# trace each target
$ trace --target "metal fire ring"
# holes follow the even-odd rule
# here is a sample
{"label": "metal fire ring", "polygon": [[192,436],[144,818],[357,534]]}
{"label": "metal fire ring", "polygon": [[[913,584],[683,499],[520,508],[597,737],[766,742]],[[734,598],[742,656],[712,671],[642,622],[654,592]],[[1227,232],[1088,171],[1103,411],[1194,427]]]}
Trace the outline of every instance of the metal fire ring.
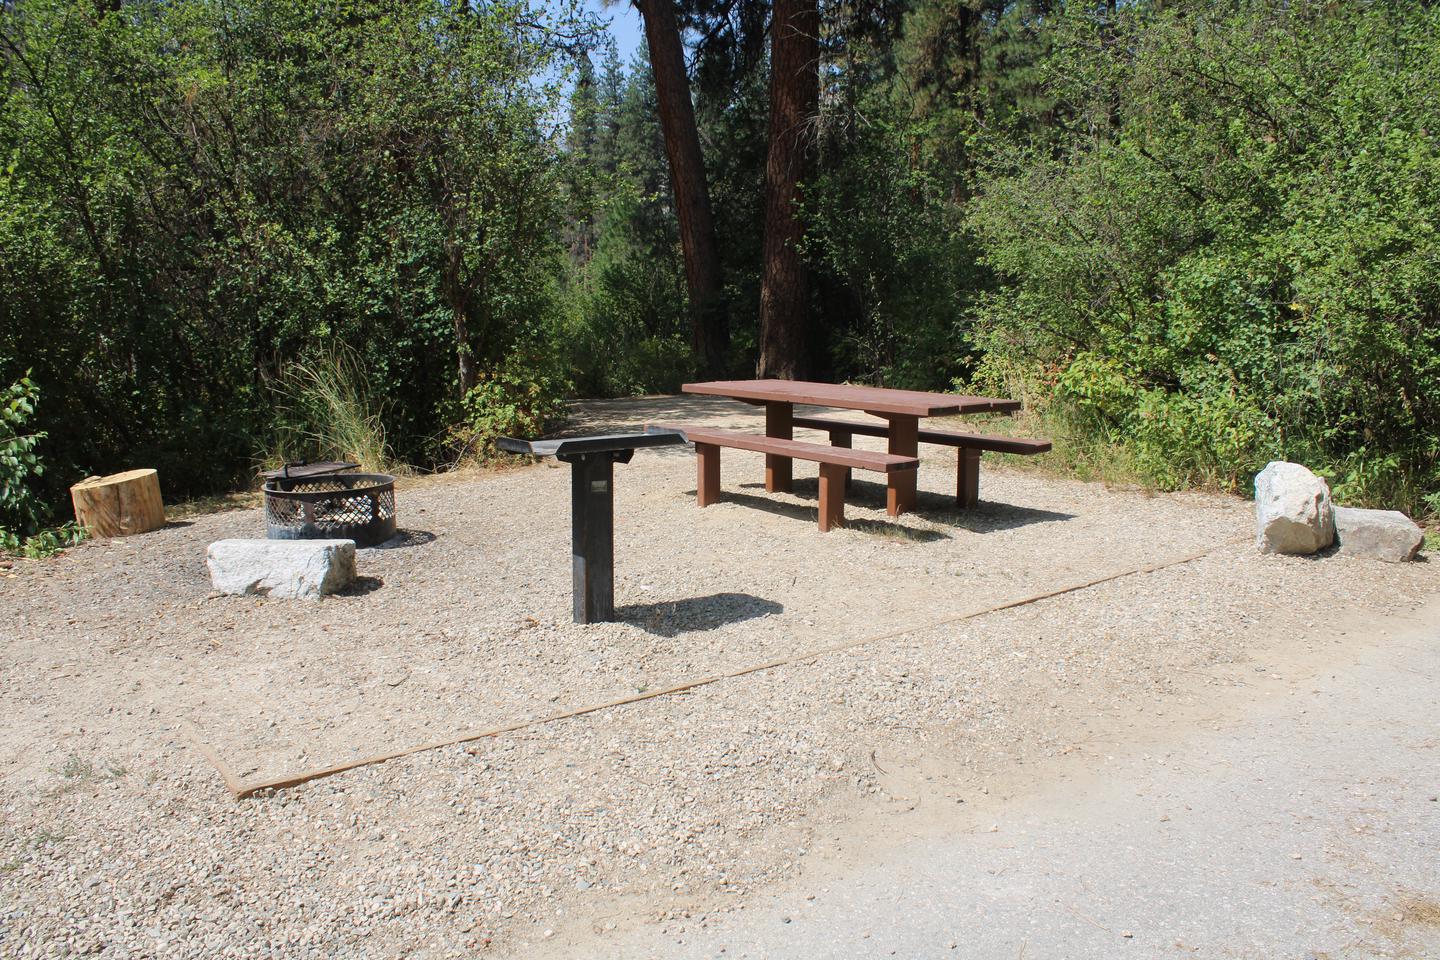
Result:
{"label": "metal fire ring", "polygon": [[351,539],[360,547],[376,546],[394,537],[397,531],[394,479],[391,475],[358,473],[299,477],[272,476],[263,486],[267,532],[269,539]]}

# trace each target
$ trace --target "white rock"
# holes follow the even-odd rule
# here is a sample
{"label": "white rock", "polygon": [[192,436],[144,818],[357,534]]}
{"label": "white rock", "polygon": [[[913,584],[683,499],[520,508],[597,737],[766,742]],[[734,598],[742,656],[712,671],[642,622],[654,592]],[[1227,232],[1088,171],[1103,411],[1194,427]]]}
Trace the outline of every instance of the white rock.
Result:
{"label": "white rock", "polygon": [[1255,491],[1257,522],[1257,544],[1264,553],[1310,554],[1330,546],[1335,538],[1335,523],[1329,488],[1325,481],[1300,464],[1275,461],[1268,464],[1255,478]]}
{"label": "white rock", "polygon": [[354,581],[356,573],[355,543],[351,540],[298,540],[228,539],[212,543],[208,548],[207,561],[213,587],[224,594],[251,594],[282,598],[316,598],[342,589]]}
{"label": "white rock", "polygon": [[1398,511],[1335,507],[1334,514],[1340,554],[1370,557],[1391,562],[1403,562],[1413,559],[1420,550],[1424,537],[1422,529],[1404,514]]}

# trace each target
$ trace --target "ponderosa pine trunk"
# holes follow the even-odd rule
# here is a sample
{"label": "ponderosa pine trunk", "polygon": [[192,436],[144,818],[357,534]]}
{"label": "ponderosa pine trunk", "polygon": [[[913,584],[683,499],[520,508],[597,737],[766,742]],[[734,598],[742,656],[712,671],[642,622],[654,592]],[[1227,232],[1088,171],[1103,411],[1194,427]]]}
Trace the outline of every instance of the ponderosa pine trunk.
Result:
{"label": "ponderosa pine trunk", "polygon": [[653,74],[685,264],[691,321],[692,345],[703,375],[712,376],[723,373],[729,346],[728,318],[725,309],[717,242],[683,49],[672,0],[634,0],[643,20]]}
{"label": "ponderosa pine trunk", "polygon": [[798,247],[803,232],[798,209],[800,185],[811,170],[813,130],[819,102],[819,12],[816,0],[774,0],[771,33],[771,69],[769,138],[766,172],[766,215],[763,248],[763,277],[760,306],[760,340],[757,372],[760,377],[796,378],[810,367],[804,355],[807,339],[808,273]]}

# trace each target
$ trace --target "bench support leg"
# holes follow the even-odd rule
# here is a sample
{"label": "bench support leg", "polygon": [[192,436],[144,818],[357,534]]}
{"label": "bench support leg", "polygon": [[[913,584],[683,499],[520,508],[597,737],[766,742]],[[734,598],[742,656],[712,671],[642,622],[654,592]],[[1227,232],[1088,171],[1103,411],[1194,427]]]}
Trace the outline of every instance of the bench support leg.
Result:
{"label": "bench support leg", "polygon": [[[850,431],[832,430],[829,433],[831,446],[853,449],[853,435]],[[843,469],[843,488],[847,494],[851,489],[852,470],[848,467]]]}
{"label": "bench support leg", "polygon": [[[916,501],[917,479],[918,470],[899,470],[888,473],[887,483],[887,513],[893,517],[913,509]],[[888,436],[888,453],[912,457],[918,456],[918,440],[919,418],[915,416],[904,416],[894,415],[887,418],[889,422]]]}
{"label": "bench support leg", "polygon": [[821,463],[819,467],[819,510],[818,519],[820,532],[827,532],[834,526],[844,526],[844,503],[845,475],[850,471],[843,466]]}
{"label": "bench support leg", "polygon": [[584,624],[614,620],[613,537],[613,463],[628,462],[633,451],[612,451],[567,457],[572,469],[572,546],[573,614],[575,622]]}
{"label": "bench support leg", "polygon": [[696,443],[695,447],[697,458],[697,505],[701,507],[709,506],[718,500],[720,489],[720,448],[714,444]]}
{"label": "bench support leg", "polygon": [[978,504],[980,463],[982,451],[976,449],[958,448],[957,480],[957,506],[961,508],[972,508]]}
{"label": "bench support leg", "polygon": [[[765,485],[767,492],[790,492],[792,488],[792,458],[766,453],[765,458]],[[766,436],[783,439],[793,439],[793,404],[785,402],[772,402],[766,402]]]}

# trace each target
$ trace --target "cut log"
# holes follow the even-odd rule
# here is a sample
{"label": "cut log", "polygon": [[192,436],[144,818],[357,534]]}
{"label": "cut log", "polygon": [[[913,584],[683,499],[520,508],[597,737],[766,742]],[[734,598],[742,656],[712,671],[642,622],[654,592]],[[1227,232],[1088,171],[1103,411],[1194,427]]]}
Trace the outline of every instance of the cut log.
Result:
{"label": "cut log", "polygon": [[70,487],[76,519],[91,536],[111,537],[142,533],[157,529],[167,523],[156,469],[138,469],[104,477],[90,477]]}

